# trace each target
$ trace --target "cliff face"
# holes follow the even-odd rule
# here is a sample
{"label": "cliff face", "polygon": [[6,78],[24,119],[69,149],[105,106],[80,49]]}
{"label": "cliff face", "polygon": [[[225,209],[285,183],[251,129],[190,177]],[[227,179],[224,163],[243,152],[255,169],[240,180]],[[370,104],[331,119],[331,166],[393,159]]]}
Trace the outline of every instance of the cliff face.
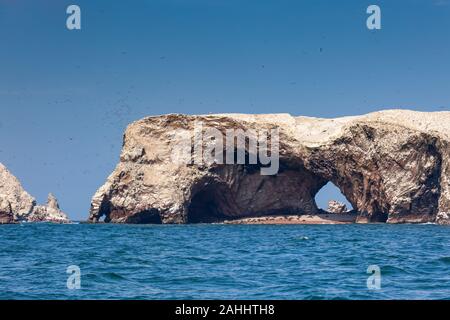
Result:
{"label": "cliff face", "polygon": [[[104,217],[106,222],[129,223],[179,223],[220,221],[225,219],[282,214],[314,214],[318,212],[314,197],[323,186],[331,180],[340,189],[358,213],[358,222],[447,222],[450,211],[450,112],[425,113],[401,110],[391,110],[361,116],[330,119],[295,117],[285,114],[263,115],[245,115],[231,114],[200,116],[172,115],[145,118],[132,124],[127,128],[119,164],[106,182],[93,197],[89,220],[95,222]],[[260,175],[265,163],[259,160],[256,164],[197,163],[183,164],[173,156],[179,152],[182,142],[199,134],[198,123],[202,124],[200,134],[212,128],[226,136],[227,130],[251,132],[278,130],[279,169],[277,175]],[[244,150],[246,159],[252,156],[251,143],[234,146],[234,154]],[[208,139],[201,144],[206,150],[212,141]],[[223,139],[223,152],[230,151],[224,147],[231,139]],[[187,150],[195,149],[195,141]]]}
{"label": "cliff face", "polygon": [[60,210],[56,199],[53,195],[49,195],[47,206],[37,205],[36,200],[24,190],[18,179],[11,174],[4,165],[0,164],[0,224],[9,223],[13,223],[21,221],[34,222],[52,222],[63,223],[70,222],[66,214]]}

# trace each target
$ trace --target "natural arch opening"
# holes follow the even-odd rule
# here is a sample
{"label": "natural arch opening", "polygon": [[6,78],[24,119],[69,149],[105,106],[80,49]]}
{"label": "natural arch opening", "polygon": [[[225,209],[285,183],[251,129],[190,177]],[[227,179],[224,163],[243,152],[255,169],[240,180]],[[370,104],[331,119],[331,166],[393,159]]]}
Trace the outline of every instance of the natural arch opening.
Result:
{"label": "natural arch opening", "polygon": [[315,198],[316,203],[319,209],[327,211],[328,207],[329,201],[333,200],[341,203],[345,205],[348,211],[353,211],[354,209],[350,202],[341,191],[337,186],[330,181],[326,185],[322,187],[316,195]]}

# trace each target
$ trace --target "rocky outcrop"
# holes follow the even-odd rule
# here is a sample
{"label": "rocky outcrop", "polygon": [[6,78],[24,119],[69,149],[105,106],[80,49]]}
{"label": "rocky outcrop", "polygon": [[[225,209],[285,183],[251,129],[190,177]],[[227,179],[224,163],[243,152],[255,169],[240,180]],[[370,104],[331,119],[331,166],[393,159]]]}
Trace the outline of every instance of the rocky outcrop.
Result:
{"label": "rocky outcrop", "polygon": [[65,223],[69,222],[69,218],[65,213],[60,210],[58,202],[55,196],[51,192],[48,196],[47,204],[45,206],[39,205],[34,208],[33,213],[28,219],[29,222],[40,222],[47,221],[45,222]]}
{"label": "rocky outcrop", "polygon": [[348,212],[348,210],[345,204],[337,201],[336,200],[332,200],[328,202],[328,205],[327,212],[339,214]]}
{"label": "rocky outcrop", "polygon": [[24,221],[29,222],[50,222],[65,223],[70,222],[66,214],[61,211],[55,197],[50,194],[46,206],[37,205],[35,199],[25,191],[16,177],[12,175],[4,165],[0,163],[0,223],[12,223]]}
{"label": "rocky outcrop", "polygon": [[[104,185],[97,191],[92,200],[89,221],[96,222],[104,218],[106,222],[127,223],[180,223],[221,221],[227,219],[287,214],[316,214],[318,210],[314,197],[321,188],[330,181],[336,185],[358,213],[357,222],[419,223],[432,222],[450,211],[450,112],[425,113],[402,110],[389,110],[361,116],[327,119],[295,117],[285,114],[263,115],[248,115],[230,114],[201,116],[169,115],[145,118],[130,125],[126,131],[119,163]],[[268,164],[258,159],[257,163],[223,164],[219,161],[203,163],[196,162],[182,163],[174,158],[184,141],[204,135],[208,128],[214,128],[215,138],[203,140],[202,145],[206,150],[214,140],[217,145],[217,131],[224,136],[230,130],[241,130],[248,132],[278,130],[279,169],[276,175],[262,175],[261,170]],[[250,139],[245,145],[233,145],[234,157],[242,151],[249,160],[252,155]],[[187,150],[193,150],[195,161],[195,138]],[[222,146],[226,154],[225,146],[234,139],[224,139]],[[202,130],[198,130],[198,123],[202,123]]]}

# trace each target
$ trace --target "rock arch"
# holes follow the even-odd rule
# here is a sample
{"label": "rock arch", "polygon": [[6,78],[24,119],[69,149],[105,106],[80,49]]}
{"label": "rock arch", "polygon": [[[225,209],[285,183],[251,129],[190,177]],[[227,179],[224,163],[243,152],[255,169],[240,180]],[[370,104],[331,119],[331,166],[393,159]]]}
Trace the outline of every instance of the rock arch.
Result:
{"label": "rock arch", "polygon": [[308,158],[308,168],[314,172],[335,184],[359,213],[358,222],[428,222],[433,220],[439,209],[440,185],[440,180],[442,172],[442,157],[437,145],[437,140],[434,136],[421,132],[404,128],[400,131],[397,127],[388,125],[378,128],[365,124],[358,124],[349,128],[346,133],[327,147],[314,150]]}
{"label": "rock arch", "polygon": [[[295,118],[288,115],[222,115],[200,116],[171,115],[146,118],[130,125],[124,137],[124,144],[119,165],[93,198],[89,220],[95,222],[104,214],[112,222],[137,222],[132,218],[146,212],[158,212],[162,223],[208,222],[228,218],[246,217],[271,214],[316,213],[318,209],[314,199],[318,191],[328,182],[335,184],[358,212],[358,222],[387,222],[391,223],[435,221],[437,214],[450,212],[449,154],[448,131],[442,123],[450,123],[450,113],[419,113],[408,111],[387,111],[364,116],[333,119],[322,119],[299,117]],[[192,132],[196,121],[201,121],[207,126],[215,126],[222,132],[230,128],[249,128],[255,130],[275,126],[280,128],[280,170],[276,176],[262,176],[251,165],[219,165],[179,164],[171,162],[172,147],[177,144],[176,131]],[[205,208],[212,212],[210,216],[202,214]]]}

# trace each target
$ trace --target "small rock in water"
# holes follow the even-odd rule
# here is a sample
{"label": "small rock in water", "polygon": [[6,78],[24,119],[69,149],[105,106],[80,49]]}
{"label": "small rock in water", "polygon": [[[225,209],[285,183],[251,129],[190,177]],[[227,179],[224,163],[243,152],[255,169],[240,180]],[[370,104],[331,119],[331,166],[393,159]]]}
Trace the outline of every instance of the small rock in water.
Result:
{"label": "small rock in water", "polygon": [[345,213],[348,211],[346,205],[340,202],[334,200],[330,200],[328,204],[328,208],[327,211],[331,213],[335,213],[339,214],[341,213]]}

